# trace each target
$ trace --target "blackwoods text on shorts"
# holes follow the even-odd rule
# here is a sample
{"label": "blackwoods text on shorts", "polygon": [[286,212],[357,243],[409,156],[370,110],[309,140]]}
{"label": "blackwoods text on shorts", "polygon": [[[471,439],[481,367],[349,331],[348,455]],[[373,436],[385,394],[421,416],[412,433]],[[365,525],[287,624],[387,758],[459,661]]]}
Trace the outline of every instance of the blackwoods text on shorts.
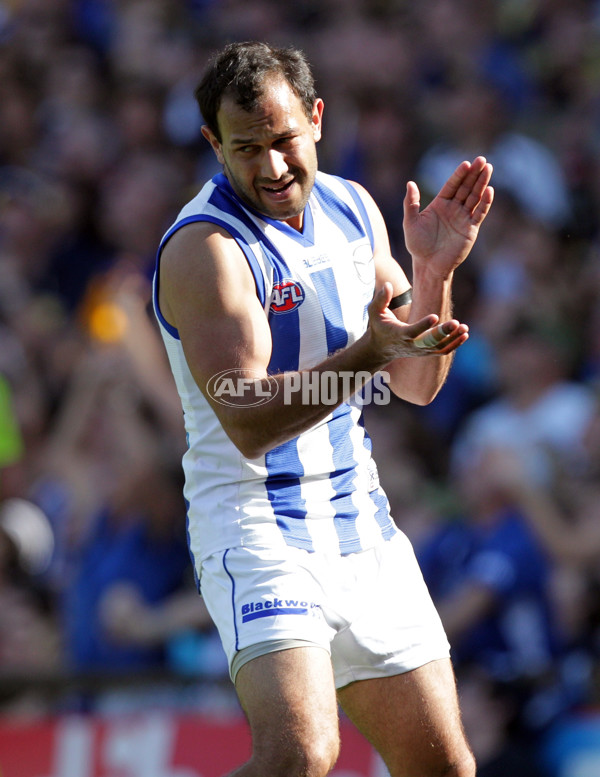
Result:
{"label": "blackwoods text on shorts", "polygon": [[379,372],[374,375],[366,371],[353,372],[349,371],[308,371],[285,373],[278,380],[271,376],[261,377],[258,372],[250,369],[229,369],[212,376],[206,387],[207,394],[216,402],[222,405],[252,407],[272,401],[282,391],[284,406],[299,402],[303,405],[315,405],[336,406],[341,400],[353,397],[355,402],[360,405],[372,404],[386,405],[390,402],[389,374],[383,371]]}

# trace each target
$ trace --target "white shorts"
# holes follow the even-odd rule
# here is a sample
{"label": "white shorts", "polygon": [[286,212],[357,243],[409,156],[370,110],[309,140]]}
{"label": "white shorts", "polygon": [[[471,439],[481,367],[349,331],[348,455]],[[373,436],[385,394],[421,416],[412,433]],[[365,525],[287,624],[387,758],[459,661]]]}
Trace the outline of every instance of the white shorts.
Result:
{"label": "white shorts", "polygon": [[291,647],[311,645],[321,647],[330,652],[337,689],[354,681],[403,673],[437,659],[449,657],[449,643],[424,581],[408,537],[400,532],[390,540],[382,542],[378,547],[345,556],[332,556],[288,547],[283,558],[279,552],[261,548],[237,547],[212,555],[202,563],[201,590],[208,609],[218,629],[229,663],[232,681],[244,663],[260,655]]}

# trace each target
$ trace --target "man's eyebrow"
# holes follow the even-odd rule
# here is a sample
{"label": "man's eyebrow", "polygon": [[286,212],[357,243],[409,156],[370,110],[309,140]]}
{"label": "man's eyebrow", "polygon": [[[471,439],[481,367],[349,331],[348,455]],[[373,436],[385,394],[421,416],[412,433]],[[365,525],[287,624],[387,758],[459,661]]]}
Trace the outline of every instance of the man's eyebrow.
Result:
{"label": "man's eyebrow", "polygon": [[[239,138],[233,137],[230,141],[232,145],[252,145],[257,142],[256,138]],[[273,134],[272,137],[273,140],[284,139],[282,138],[288,137],[297,133],[297,128],[291,127],[279,133]]]}

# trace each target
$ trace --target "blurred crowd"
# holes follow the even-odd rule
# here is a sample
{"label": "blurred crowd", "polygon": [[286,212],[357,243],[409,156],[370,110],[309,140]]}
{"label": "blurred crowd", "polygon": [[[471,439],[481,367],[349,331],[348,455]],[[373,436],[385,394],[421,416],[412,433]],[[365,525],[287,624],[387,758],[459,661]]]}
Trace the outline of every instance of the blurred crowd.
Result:
{"label": "blurred crowd", "polygon": [[[455,279],[455,316],[470,325],[471,339],[457,354],[449,380],[433,404],[421,409],[398,402],[365,410],[380,471],[398,525],[410,536],[451,639],[466,722],[483,777],[559,774],[557,744],[572,721],[600,705],[600,282],[600,3],[596,0],[434,0],[418,4],[387,0],[0,0],[0,679],[52,675],[172,672],[193,677],[224,677],[227,671],[210,621],[197,595],[187,552],[180,461],[185,445],[180,407],[151,312],[151,281],[157,244],[181,206],[218,168],[202,136],[193,90],[209,54],[231,40],[258,39],[302,48],[312,63],[325,108],[320,167],[366,185],[386,217],[395,256],[411,276],[402,236],[402,200],[407,179],[418,181],[424,205],[459,162],[483,153],[494,165],[496,200],[475,249]],[[6,714],[48,707],[29,682],[21,690],[0,681],[0,705]],[[68,702],[94,708],[95,697]]]}

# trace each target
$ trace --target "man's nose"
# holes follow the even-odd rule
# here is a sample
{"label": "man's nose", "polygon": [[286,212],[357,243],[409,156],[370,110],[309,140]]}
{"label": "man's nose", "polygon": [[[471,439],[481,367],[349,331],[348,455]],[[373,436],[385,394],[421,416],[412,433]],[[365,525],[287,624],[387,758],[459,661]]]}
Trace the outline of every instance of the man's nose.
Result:
{"label": "man's nose", "polygon": [[272,149],[268,150],[263,159],[261,174],[263,177],[275,181],[279,180],[287,171],[288,167],[282,154],[278,151]]}

